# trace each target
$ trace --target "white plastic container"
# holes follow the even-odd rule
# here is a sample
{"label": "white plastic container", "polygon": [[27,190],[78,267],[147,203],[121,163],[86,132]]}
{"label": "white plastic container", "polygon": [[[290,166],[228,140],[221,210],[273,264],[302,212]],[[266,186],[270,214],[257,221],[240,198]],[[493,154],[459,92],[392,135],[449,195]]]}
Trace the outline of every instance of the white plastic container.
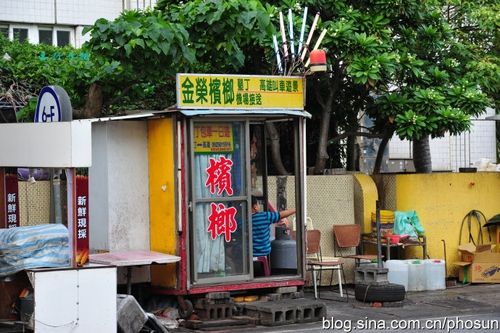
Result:
{"label": "white plastic container", "polygon": [[426,289],[426,284],[425,265],[423,260],[413,259],[407,260],[408,266],[408,291],[422,291]]}
{"label": "white plastic container", "polygon": [[439,290],[446,289],[445,274],[445,266],[446,264],[444,260],[438,259],[426,259],[424,265],[425,265],[426,287],[427,290]]}
{"label": "white plastic container", "polygon": [[406,260],[388,260],[383,264],[388,270],[388,282],[405,286],[405,291],[408,291],[408,264]]}

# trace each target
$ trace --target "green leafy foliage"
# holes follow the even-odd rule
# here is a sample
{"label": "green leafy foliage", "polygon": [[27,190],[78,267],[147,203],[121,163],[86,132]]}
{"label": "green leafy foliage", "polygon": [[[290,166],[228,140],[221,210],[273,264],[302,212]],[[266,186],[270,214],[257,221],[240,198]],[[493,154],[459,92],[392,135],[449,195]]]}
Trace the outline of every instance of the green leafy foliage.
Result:
{"label": "green leafy foliage", "polygon": [[[92,39],[81,50],[61,49],[0,41],[0,54],[9,53],[13,61],[0,61],[1,75],[25,81],[35,91],[45,84],[60,84],[68,90],[75,106],[83,105],[83,97],[90,84],[95,83],[102,87],[107,112],[132,108],[165,108],[174,102],[174,73],[181,72],[268,74],[275,72],[271,38],[278,24],[278,12],[293,9],[296,36],[299,30],[304,5],[309,7],[308,29],[312,23],[312,13],[321,12],[315,39],[322,29],[328,30],[321,46],[327,51],[330,72],[326,75],[309,77],[307,108],[313,115],[313,127],[332,117],[326,132],[311,131],[309,141],[315,148],[322,135],[332,138],[344,131],[356,131],[359,127],[358,113],[367,112],[376,122],[371,132],[383,133],[389,124],[396,126],[395,131],[403,139],[417,139],[428,135],[439,137],[447,132],[456,134],[469,129],[471,116],[482,114],[487,106],[497,104],[500,84],[500,63],[498,55],[498,39],[499,11],[497,0],[466,1],[454,0],[369,0],[365,1],[343,0],[264,1],[254,0],[197,0],[185,1],[159,0],[155,9],[147,11],[127,11],[113,21],[101,19],[87,29]],[[331,145],[329,155],[339,157],[329,165],[339,165],[344,152],[333,151],[341,148]],[[87,52],[90,59],[68,58],[72,52]],[[318,96],[328,96],[333,91],[332,104],[319,100]],[[51,56],[57,52],[67,55],[56,61]],[[48,59],[42,60],[38,58],[43,51]]]}
{"label": "green leafy foliage", "polygon": [[84,50],[79,50],[68,46],[63,48],[40,44],[36,45],[14,41],[9,41],[0,35],[0,81],[2,87],[0,93],[4,93],[10,85],[17,84],[23,87],[23,95],[28,96],[26,103],[31,97],[35,100],[26,104],[25,109],[18,116],[20,121],[31,121],[36,101],[36,96],[42,87],[48,85],[60,85],[66,89],[71,99],[73,106],[79,108],[84,102],[84,95],[90,84],[99,79],[103,80],[107,79],[110,69],[118,65],[114,63],[104,63],[98,66],[94,62],[89,53]]}

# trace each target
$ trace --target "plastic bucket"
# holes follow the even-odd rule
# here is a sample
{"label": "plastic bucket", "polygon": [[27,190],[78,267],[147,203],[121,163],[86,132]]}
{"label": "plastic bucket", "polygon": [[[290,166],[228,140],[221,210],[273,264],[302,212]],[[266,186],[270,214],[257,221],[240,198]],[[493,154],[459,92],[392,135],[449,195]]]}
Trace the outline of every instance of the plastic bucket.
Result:
{"label": "plastic bucket", "polygon": [[445,266],[446,264],[444,260],[438,259],[426,259],[424,265],[425,265],[426,287],[427,290],[437,290],[446,289],[445,274]]}
{"label": "plastic bucket", "polygon": [[407,260],[408,266],[408,291],[422,291],[426,289],[426,283],[425,266],[423,260],[417,260],[413,259],[411,260]]}
{"label": "plastic bucket", "polygon": [[406,291],[408,291],[408,264],[406,260],[388,260],[383,264],[388,270],[388,282],[403,285]]}

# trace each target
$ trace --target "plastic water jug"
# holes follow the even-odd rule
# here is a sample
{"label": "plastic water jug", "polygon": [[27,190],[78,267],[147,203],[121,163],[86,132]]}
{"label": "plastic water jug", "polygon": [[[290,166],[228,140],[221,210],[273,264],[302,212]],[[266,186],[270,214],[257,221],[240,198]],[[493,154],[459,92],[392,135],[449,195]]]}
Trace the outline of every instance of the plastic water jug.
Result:
{"label": "plastic water jug", "polygon": [[426,283],[426,290],[437,290],[446,289],[445,274],[445,266],[446,264],[444,260],[438,259],[429,259],[424,262],[425,267]]}
{"label": "plastic water jug", "polygon": [[406,260],[388,260],[383,264],[388,270],[388,282],[405,286],[405,291],[408,291],[408,264]]}
{"label": "plastic water jug", "polygon": [[426,286],[426,282],[425,267],[423,260],[417,260],[413,259],[411,260],[407,260],[408,266],[408,291],[421,291],[425,290]]}

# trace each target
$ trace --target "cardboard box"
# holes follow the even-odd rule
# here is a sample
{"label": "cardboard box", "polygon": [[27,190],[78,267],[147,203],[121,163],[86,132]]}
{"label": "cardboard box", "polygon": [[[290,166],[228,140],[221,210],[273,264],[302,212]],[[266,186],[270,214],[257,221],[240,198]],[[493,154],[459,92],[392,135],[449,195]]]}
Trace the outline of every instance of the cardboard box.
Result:
{"label": "cardboard box", "polygon": [[473,243],[466,243],[468,244],[459,245],[458,250],[461,256],[461,261],[463,262],[467,262],[472,263],[474,260],[474,258],[477,253],[486,252],[492,252],[492,251],[495,246],[495,244],[474,245]]}
{"label": "cardboard box", "polygon": [[472,244],[467,244],[459,246],[459,253],[460,251],[462,261],[454,263],[459,267],[459,280],[463,283],[500,283],[500,253],[493,253],[492,250],[494,249],[495,245],[490,244],[477,246],[477,247]]}

